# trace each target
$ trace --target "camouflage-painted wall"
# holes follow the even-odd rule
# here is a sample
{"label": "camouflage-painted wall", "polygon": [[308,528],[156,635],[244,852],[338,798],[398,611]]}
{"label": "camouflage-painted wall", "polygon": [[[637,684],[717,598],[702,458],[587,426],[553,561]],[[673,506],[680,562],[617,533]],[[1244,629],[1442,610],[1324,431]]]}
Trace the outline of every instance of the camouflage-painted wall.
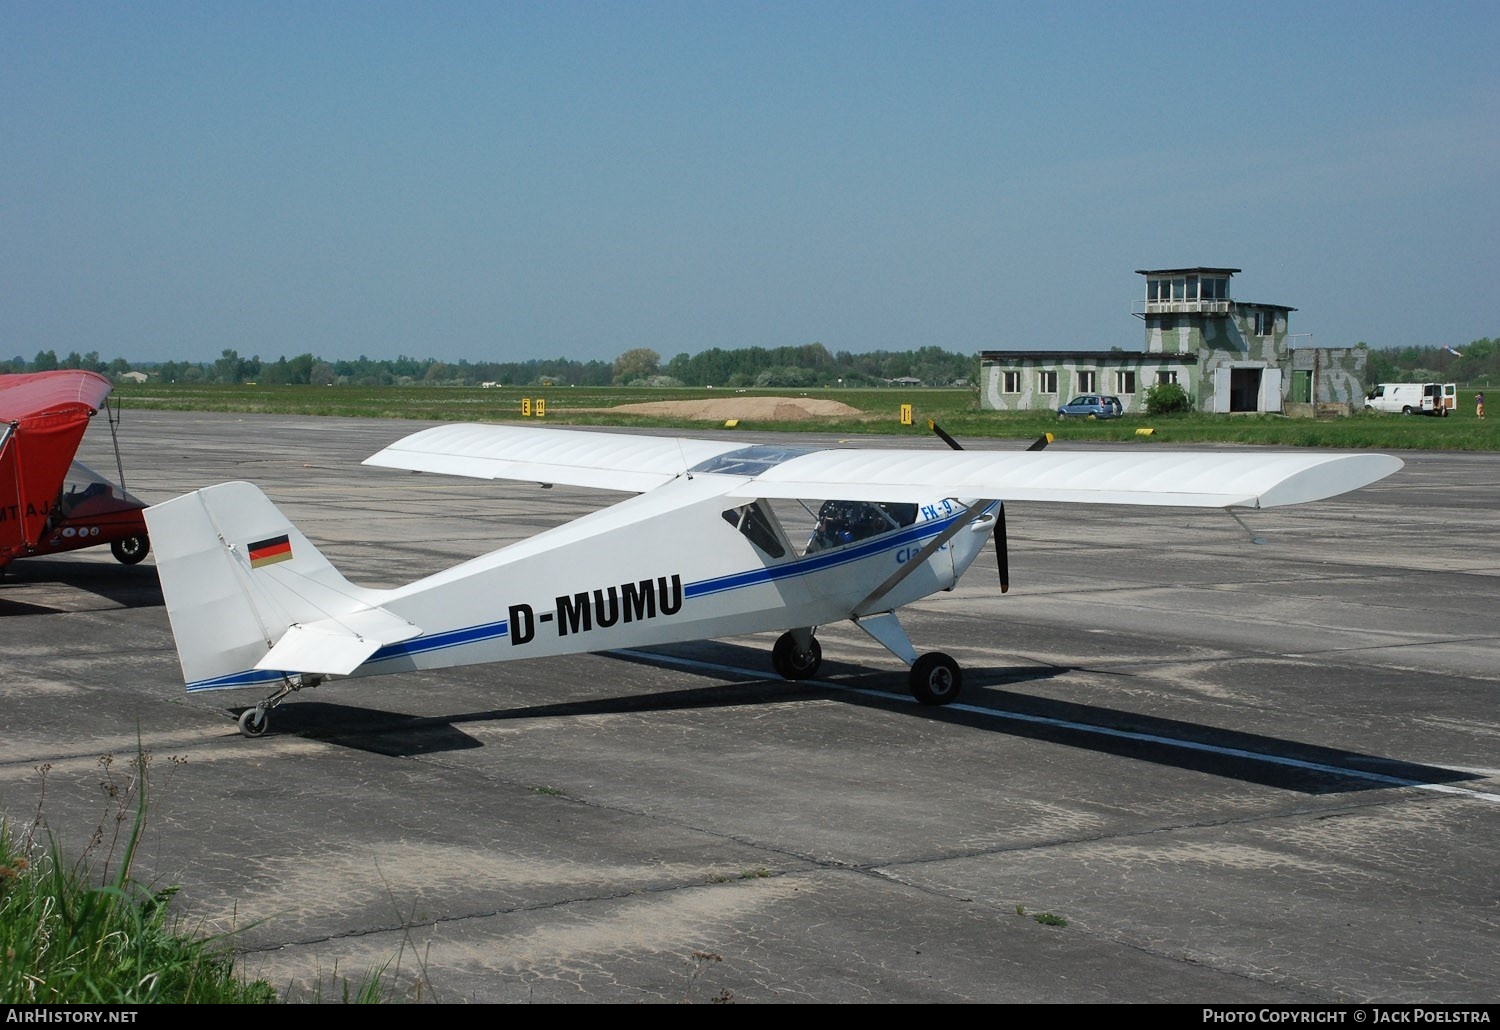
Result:
{"label": "camouflage-painted wall", "polygon": [[[1138,354],[1126,352],[1071,352],[1064,354],[1032,352],[986,354],[981,358],[980,405],[983,410],[1010,411],[1051,410],[1082,393],[1097,393],[1119,397],[1126,413],[1145,413],[1147,390],[1156,383],[1159,371],[1175,374],[1176,380],[1191,397],[1197,387],[1198,369],[1194,355]],[[1057,384],[1055,390],[1044,390],[1043,373],[1053,373]],[[1093,373],[1094,386],[1088,387],[1086,373]]]}
{"label": "camouflage-painted wall", "polygon": [[1179,318],[1169,327],[1164,327],[1159,321],[1155,323],[1149,322],[1146,327],[1146,349],[1147,353],[1172,354],[1195,354],[1205,346],[1204,334],[1201,325],[1190,323],[1186,318]]}
{"label": "camouflage-painted wall", "polygon": [[[1295,348],[1290,351],[1291,380],[1294,385],[1288,392],[1288,402],[1348,405],[1351,411],[1362,409],[1366,388],[1368,349],[1365,345],[1351,348]],[[1305,383],[1308,388],[1303,395],[1299,395],[1296,385]]]}
{"label": "camouflage-painted wall", "polygon": [[[989,352],[981,360],[981,408],[990,411],[1052,410],[1077,394],[1092,392],[1119,396],[1127,413],[1145,413],[1146,394],[1161,372],[1173,372],[1199,411],[1262,410],[1308,417],[1331,405],[1357,411],[1363,396],[1367,348],[1293,348],[1288,333],[1288,308],[1248,304],[1236,306],[1232,314],[1177,318],[1179,325],[1163,330],[1158,319],[1146,326],[1148,352]],[[1217,383],[1235,384],[1237,371],[1241,383],[1237,406],[1233,396],[1217,397]],[[1128,389],[1121,373],[1134,373],[1134,390]],[[1055,377],[1055,389],[1045,389],[1044,372]],[[1256,333],[1257,325],[1273,330],[1268,336]],[[1089,386],[1085,373],[1093,373],[1093,386]]]}
{"label": "camouflage-painted wall", "polygon": [[[1287,365],[1287,311],[1276,308],[1250,304],[1236,306],[1232,312],[1220,315],[1201,316],[1203,347],[1198,353],[1201,389],[1195,398],[1197,410],[1207,412],[1232,410],[1227,398],[1219,398],[1216,393],[1216,369],[1281,369]],[[1278,396],[1256,406],[1258,410],[1283,411],[1288,377],[1283,374]],[[1256,334],[1258,316],[1270,324],[1271,335]]]}

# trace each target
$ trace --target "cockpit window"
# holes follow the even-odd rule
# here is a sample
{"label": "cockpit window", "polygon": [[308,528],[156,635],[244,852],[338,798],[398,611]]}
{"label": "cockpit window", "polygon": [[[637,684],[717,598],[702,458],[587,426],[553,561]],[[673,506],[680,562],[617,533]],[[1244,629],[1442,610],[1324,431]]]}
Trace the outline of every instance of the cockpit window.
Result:
{"label": "cockpit window", "polygon": [[839,500],[824,501],[818,512],[817,522],[807,548],[808,553],[845,545],[915,523],[918,510],[917,504],[885,503]]}
{"label": "cockpit window", "polygon": [[722,513],[725,521],[734,526],[758,548],[773,559],[785,556],[786,550],[772,517],[758,501],[747,505],[727,510]]}

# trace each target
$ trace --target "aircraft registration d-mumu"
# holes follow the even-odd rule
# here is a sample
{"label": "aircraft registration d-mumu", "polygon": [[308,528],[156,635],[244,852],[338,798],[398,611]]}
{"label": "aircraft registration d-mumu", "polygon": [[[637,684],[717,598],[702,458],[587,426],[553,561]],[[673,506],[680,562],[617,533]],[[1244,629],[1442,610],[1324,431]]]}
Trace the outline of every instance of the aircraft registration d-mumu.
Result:
{"label": "aircraft registration d-mumu", "polygon": [[181,495],[144,512],[187,690],[270,687],[271,693],[240,716],[240,731],[251,737],[266,732],[269,712],[295,691],[323,681],[779,631],[770,659],[777,674],[792,681],[816,675],[821,659],[817,627],[849,620],[910,667],[910,690],[922,704],[947,705],[961,694],[962,670],[948,654],[918,654],[898,620],[898,608],[953,586],[980,554],[995,545],[1002,591],[1008,587],[1003,501],[1258,509],[1315,501],[1364,487],[1402,468],[1399,458],[1377,453],[1222,451],[1061,451],[1045,449],[1047,436],[1025,451],[965,450],[934,425],[951,449],[815,448],[502,424],[447,424],[408,435],[365,460],[364,465],[479,478],[586,487],[632,495],[569,522],[398,588],[367,588],[349,582],[254,484],[229,482]]}

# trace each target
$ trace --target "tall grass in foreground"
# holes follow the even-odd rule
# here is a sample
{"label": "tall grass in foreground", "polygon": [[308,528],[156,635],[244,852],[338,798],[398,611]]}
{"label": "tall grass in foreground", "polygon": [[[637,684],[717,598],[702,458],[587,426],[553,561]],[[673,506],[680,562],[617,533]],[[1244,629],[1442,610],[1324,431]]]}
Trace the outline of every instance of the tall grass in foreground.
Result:
{"label": "tall grass in foreground", "polygon": [[[263,981],[245,982],[235,976],[228,941],[221,937],[196,937],[183,931],[169,913],[175,888],[153,890],[133,880],[132,868],[146,823],[147,797],[145,769],[150,757],[142,753],[119,778],[109,758],[101,759],[105,773],[103,784],[112,806],[80,857],[70,864],[54,837],[38,838],[44,826],[41,800],[34,820],[19,831],[7,818],[0,826],[0,999],[10,1004],[59,1004],[268,1003],[277,1000],[273,988]],[[49,766],[42,766],[43,790]]]}
{"label": "tall grass in foreground", "polygon": [[[9,818],[0,820],[0,1004],[267,1004],[279,999],[266,980],[247,981],[235,974],[231,939],[225,935],[200,936],[185,929],[169,910],[176,887],[154,890],[134,880],[132,869],[147,821],[147,768],[151,757],[142,751],[124,770],[116,770],[111,755],[100,758],[109,808],[80,857],[70,863],[45,826],[40,798],[32,822],[17,828]],[[343,986],[342,1001],[378,1001],[378,976],[359,987]],[[49,765],[41,766],[43,798]]]}

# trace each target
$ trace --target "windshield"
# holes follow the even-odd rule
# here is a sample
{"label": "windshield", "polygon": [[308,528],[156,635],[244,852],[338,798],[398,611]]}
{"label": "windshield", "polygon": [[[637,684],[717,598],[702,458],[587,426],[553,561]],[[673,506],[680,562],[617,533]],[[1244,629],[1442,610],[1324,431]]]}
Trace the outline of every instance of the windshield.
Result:
{"label": "windshield", "polygon": [[690,471],[697,473],[716,473],[733,475],[756,476],[773,467],[793,458],[812,453],[810,449],[776,445],[752,445],[711,458],[693,467]]}
{"label": "windshield", "polygon": [[81,462],[74,461],[71,465],[59,496],[59,508],[64,516],[76,512],[80,514],[94,514],[126,508],[144,508],[144,504],[127,492]]}

